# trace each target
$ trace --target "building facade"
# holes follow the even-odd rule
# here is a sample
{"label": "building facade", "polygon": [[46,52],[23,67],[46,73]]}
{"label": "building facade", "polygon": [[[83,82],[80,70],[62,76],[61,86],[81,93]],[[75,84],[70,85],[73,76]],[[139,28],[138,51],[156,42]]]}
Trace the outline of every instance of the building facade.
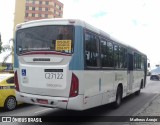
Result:
{"label": "building facade", "polygon": [[20,23],[22,23],[28,21],[41,19],[50,18],[62,18],[63,16],[63,3],[62,3],[57,0],[16,0],[15,3],[15,7],[14,24],[14,32],[15,30],[15,26]]}
{"label": "building facade", "polygon": [[[15,7],[14,20],[13,37],[14,39],[15,32],[15,28],[17,24],[33,20],[49,18],[62,18],[63,16],[63,3],[62,3],[57,0],[15,0]],[[14,60],[13,56],[12,55],[12,64]]]}
{"label": "building facade", "polygon": [[25,7],[25,16],[24,21],[36,20],[40,19],[51,18],[62,18],[63,16],[63,4],[57,0],[26,0]]}

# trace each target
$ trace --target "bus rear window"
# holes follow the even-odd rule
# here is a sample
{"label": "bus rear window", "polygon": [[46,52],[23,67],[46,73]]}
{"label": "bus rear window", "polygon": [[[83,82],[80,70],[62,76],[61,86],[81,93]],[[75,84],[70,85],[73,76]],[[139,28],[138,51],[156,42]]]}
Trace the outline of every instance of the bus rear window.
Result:
{"label": "bus rear window", "polygon": [[17,54],[22,54],[26,52],[33,51],[54,51],[71,54],[72,52],[73,54],[73,43],[74,45],[73,37],[74,35],[73,26],[52,26],[49,25],[45,26],[40,26],[28,28],[18,30],[16,39],[17,43],[16,46],[17,44],[16,50],[17,48]]}

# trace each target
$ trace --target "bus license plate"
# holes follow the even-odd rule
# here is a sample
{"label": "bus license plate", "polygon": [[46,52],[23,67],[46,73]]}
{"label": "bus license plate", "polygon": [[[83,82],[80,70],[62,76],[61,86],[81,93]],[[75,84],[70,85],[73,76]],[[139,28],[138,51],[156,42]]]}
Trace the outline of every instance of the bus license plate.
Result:
{"label": "bus license plate", "polygon": [[63,79],[63,73],[62,72],[58,72],[54,73],[52,72],[49,72],[45,73],[45,79],[55,79],[60,80],[58,79]]}
{"label": "bus license plate", "polygon": [[37,98],[37,102],[41,104],[48,104],[48,100],[38,99]]}

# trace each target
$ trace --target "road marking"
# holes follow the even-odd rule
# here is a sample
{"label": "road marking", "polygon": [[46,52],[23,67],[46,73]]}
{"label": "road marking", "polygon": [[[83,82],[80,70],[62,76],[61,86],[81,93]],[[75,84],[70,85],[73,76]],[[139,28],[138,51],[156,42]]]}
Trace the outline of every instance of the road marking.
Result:
{"label": "road marking", "polygon": [[47,111],[51,110],[53,108],[46,108],[48,109],[39,110],[41,111],[36,111],[35,114],[36,114]]}

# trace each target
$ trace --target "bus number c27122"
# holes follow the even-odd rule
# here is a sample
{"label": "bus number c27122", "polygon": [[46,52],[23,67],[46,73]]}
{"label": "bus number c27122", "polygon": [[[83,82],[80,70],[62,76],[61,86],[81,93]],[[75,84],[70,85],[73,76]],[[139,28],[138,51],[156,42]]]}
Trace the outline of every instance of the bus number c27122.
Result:
{"label": "bus number c27122", "polygon": [[63,79],[63,73],[45,73],[45,79]]}

